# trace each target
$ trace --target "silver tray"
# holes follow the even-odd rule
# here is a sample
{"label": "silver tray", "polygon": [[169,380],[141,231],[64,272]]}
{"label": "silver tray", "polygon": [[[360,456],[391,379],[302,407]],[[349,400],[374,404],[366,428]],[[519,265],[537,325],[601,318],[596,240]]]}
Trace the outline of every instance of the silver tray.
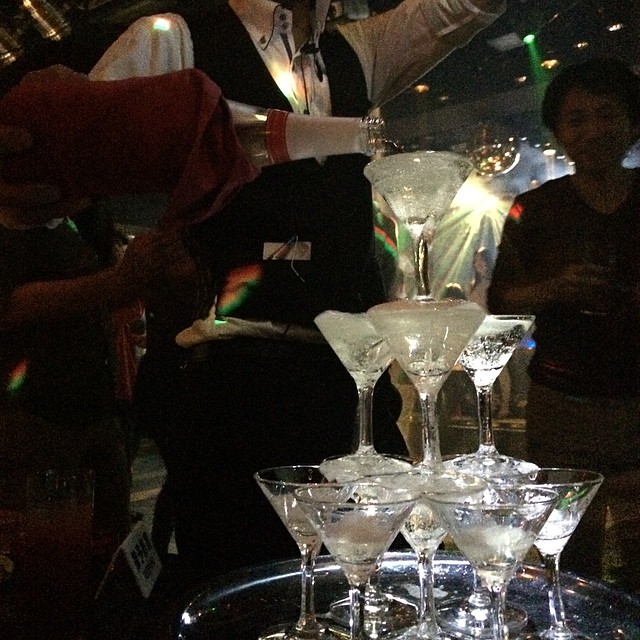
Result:
{"label": "silver tray", "polygon": [[[297,619],[299,612],[300,590],[299,561],[286,561],[250,568],[229,574],[205,589],[185,608],[175,633],[180,640],[255,640],[266,628],[279,623]],[[611,588],[600,582],[588,581],[564,572],[562,579],[567,620],[595,640],[640,640],[640,599]],[[524,564],[508,587],[508,601],[526,610],[530,619],[522,638],[536,638],[536,632],[548,627],[547,585],[542,568]],[[437,605],[443,606],[470,593],[472,578],[470,567],[464,558],[447,553],[438,553],[434,564]],[[382,564],[381,585],[384,591],[402,599],[415,602],[417,595],[416,557],[411,553],[387,553]],[[316,612],[329,611],[329,604],[346,597],[348,586],[340,568],[328,555],[318,559],[315,575]]]}

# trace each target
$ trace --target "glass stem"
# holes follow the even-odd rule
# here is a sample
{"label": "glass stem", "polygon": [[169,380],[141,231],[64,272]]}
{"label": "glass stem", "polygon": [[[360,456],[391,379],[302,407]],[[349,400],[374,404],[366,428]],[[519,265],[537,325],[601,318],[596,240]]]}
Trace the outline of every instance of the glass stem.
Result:
{"label": "glass stem", "polygon": [[506,585],[493,585],[489,590],[492,605],[493,631],[493,640],[509,640],[509,633],[505,618]]}
{"label": "glass stem", "polygon": [[438,628],[435,615],[436,609],[433,578],[433,561],[434,551],[430,552],[419,552],[418,557],[419,599],[419,623],[421,636],[426,638],[435,637],[438,633]]}
{"label": "glass stem", "polygon": [[561,588],[560,579],[560,553],[556,554],[542,554],[545,569],[548,579],[548,592],[549,608],[551,623],[551,630],[560,637],[571,637],[566,622],[566,617]]}
{"label": "glass stem", "polygon": [[372,420],[373,422],[373,386],[358,387],[358,443],[356,453],[374,452]]}
{"label": "glass stem", "polygon": [[360,585],[350,586],[349,592],[350,606],[350,640],[366,640],[365,635],[365,601],[366,583]]}
{"label": "glass stem", "polygon": [[495,451],[492,417],[492,386],[483,386],[476,388],[477,401],[478,405],[479,429],[479,448],[482,453],[490,453]]}
{"label": "glass stem", "polygon": [[320,547],[316,544],[310,545],[304,544],[300,545],[301,551],[301,590],[300,615],[295,626],[296,636],[302,640],[318,638],[320,628],[315,615],[314,588],[314,569],[317,556]]}
{"label": "glass stem", "polygon": [[430,290],[428,280],[428,246],[423,236],[422,231],[418,234],[412,233],[412,241],[415,281],[415,285],[416,291],[413,297],[418,299],[429,297]]}
{"label": "glass stem", "polygon": [[425,466],[432,466],[442,464],[436,410],[436,402],[427,393],[420,393],[419,397],[422,417],[422,423],[423,451],[422,464]]}

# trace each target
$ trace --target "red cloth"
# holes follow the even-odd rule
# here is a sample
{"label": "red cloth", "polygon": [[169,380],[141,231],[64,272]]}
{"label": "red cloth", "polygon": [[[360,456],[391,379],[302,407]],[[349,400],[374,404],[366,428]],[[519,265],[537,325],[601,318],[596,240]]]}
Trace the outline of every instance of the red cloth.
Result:
{"label": "red cloth", "polygon": [[0,124],[25,126],[32,134],[36,143],[31,151],[11,157],[3,168],[3,178],[9,182],[46,182],[58,185],[70,197],[117,195],[160,192],[171,194],[170,206],[160,222],[164,226],[180,226],[205,219],[223,207],[241,185],[255,178],[259,172],[246,156],[237,138],[230,112],[218,86],[200,71],[191,69],[159,76],[104,82],[97,81],[55,80],[46,83],[24,81],[10,91],[0,102]]}

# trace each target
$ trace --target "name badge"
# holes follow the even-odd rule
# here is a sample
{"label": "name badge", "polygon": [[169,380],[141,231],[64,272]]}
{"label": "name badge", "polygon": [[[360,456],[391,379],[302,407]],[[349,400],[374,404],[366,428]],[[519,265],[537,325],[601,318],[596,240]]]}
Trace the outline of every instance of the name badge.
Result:
{"label": "name badge", "polygon": [[263,245],[263,260],[279,260],[302,261],[311,261],[311,242],[299,241],[295,235],[294,237],[284,243],[266,242]]}
{"label": "name badge", "polygon": [[162,566],[158,555],[143,522],[138,522],[121,546],[129,566],[133,573],[141,593],[144,598],[148,598],[160,573]]}

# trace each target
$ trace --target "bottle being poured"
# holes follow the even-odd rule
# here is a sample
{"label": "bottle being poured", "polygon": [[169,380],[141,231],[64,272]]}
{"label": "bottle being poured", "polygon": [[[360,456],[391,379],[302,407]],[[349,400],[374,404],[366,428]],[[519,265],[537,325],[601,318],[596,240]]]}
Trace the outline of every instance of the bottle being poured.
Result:
{"label": "bottle being poured", "polygon": [[165,219],[183,224],[201,220],[222,207],[241,185],[255,178],[261,167],[307,158],[356,153],[371,155],[384,148],[383,122],[376,118],[317,117],[227,102],[216,84],[202,72],[192,69],[151,77],[138,77],[112,81],[91,81],[84,75],[58,69],[57,73],[49,71],[30,74],[0,100],[0,124],[26,128],[32,135],[35,144],[29,152],[14,156],[3,168],[3,179],[8,182],[46,182],[60,186],[65,198],[153,193],[168,193],[173,197]]}

